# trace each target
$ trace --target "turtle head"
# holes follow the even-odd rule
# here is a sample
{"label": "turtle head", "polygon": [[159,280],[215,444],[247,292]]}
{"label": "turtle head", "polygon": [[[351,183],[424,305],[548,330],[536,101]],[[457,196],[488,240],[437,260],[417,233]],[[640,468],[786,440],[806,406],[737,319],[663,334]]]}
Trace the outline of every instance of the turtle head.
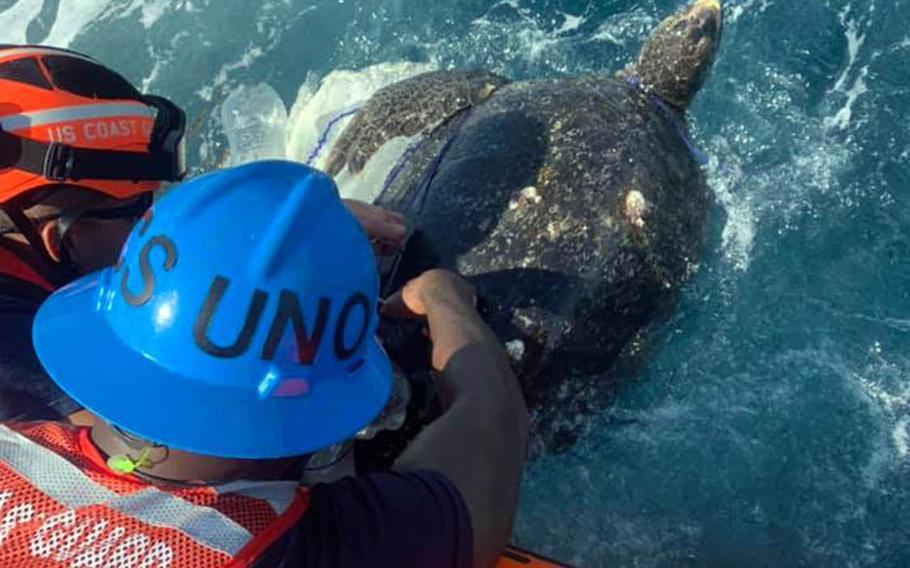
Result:
{"label": "turtle head", "polygon": [[658,95],[666,102],[682,112],[686,109],[705,81],[713,64],[721,40],[723,19],[721,0],[696,0],[680,12],[664,20],[652,35],[643,48],[636,64],[626,71],[635,77],[645,89]]}

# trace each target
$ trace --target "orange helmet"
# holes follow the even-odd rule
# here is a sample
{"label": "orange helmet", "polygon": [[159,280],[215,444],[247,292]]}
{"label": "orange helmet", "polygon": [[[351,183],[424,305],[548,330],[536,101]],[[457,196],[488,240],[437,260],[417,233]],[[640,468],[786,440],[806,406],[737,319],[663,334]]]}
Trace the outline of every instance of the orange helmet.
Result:
{"label": "orange helmet", "polygon": [[[35,226],[23,213],[33,198],[57,187],[75,187],[94,191],[116,199],[142,198],[119,209],[109,209],[99,214],[109,217],[137,217],[150,205],[152,192],[164,181],[179,181],[186,174],[183,148],[185,114],[165,98],[140,94],[126,79],[89,57],[72,51],[40,46],[0,45],[0,208],[29,242],[44,266],[35,266],[51,281],[63,283],[72,276],[72,268],[52,259]],[[74,211],[67,213],[58,225],[59,241],[74,219],[87,215],[98,216],[99,212]]]}
{"label": "orange helmet", "polygon": [[185,118],[181,110],[163,98],[142,95],[125,79],[89,57],[66,50],[35,46],[0,46],[0,205],[47,184],[62,184],[82,186],[118,198],[128,198],[156,189],[162,181],[177,181],[185,175],[182,148]]}

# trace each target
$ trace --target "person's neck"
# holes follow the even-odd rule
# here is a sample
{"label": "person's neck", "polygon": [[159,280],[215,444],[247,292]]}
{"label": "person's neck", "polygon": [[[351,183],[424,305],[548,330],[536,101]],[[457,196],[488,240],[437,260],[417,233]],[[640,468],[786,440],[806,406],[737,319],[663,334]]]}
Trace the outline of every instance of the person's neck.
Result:
{"label": "person's neck", "polygon": [[105,422],[97,420],[91,429],[91,439],[105,457],[125,455],[135,462],[139,461],[143,453],[147,453],[146,459],[134,472],[140,476],[155,482],[186,484],[207,484],[214,485],[240,480],[271,480],[294,479],[294,467],[297,462],[296,458],[277,460],[247,460],[223,458],[202,455],[164,447],[151,445],[137,449],[127,444],[122,435]]}

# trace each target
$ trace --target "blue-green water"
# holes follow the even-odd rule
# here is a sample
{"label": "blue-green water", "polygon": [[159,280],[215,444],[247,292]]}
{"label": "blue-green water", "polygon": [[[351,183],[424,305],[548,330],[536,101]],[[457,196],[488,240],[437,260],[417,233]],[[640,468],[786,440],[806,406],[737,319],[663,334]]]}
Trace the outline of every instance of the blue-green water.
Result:
{"label": "blue-green water", "polygon": [[[728,0],[724,44],[713,75],[691,111],[695,142],[712,156],[711,185],[715,197],[710,247],[671,321],[657,330],[645,367],[625,379],[610,409],[590,423],[579,444],[567,454],[542,457],[528,468],[516,531],[516,542],[585,566],[910,566],[910,268],[910,60],[910,2],[903,0],[808,2],[789,0]],[[653,25],[682,4],[678,1],[478,0],[311,1],[167,0],[0,0],[0,42],[44,41],[90,52],[152,91],[168,95],[187,108],[192,123],[191,156],[198,166],[214,162],[224,142],[214,119],[220,102],[241,82],[269,81],[290,106],[309,73],[316,80],[332,70],[407,59],[447,66],[484,66],[517,78],[616,70],[633,56]]]}

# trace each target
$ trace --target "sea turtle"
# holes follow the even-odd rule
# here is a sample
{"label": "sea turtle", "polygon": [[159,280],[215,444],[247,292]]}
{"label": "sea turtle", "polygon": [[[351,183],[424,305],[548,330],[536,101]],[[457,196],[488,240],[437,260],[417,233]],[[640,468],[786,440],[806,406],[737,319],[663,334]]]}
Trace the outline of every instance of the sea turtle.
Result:
{"label": "sea turtle", "polygon": [[[331,174],[359,171],[379,147],[396,136],[424,135],[423,142],[411,149],[377,203],[407,213],[416,229],[397,272],[386,271],[393,286],[426,267],[441,266],[457,270],[475,283],[489,323],[508,349],[530,404],[544,421],[567,413],[564,402],[552,403],[560,391],[577,393],[586,379],[600,381],[629,341],[673,299],[680,285],[693,273],[703,245],[709,201],[705,176],[687,136],[683,115],[711,69],[721,38],[722,8],[719,0],[698,0],[662,22],[644,46],[637,61],[613,76],[592,76],[511,82],[484,71],[440,71],[417,76],[380,90],[342,134],[326,165]],[[550,447],[559,446],[565,435],[552,430],[544,434]]]}

